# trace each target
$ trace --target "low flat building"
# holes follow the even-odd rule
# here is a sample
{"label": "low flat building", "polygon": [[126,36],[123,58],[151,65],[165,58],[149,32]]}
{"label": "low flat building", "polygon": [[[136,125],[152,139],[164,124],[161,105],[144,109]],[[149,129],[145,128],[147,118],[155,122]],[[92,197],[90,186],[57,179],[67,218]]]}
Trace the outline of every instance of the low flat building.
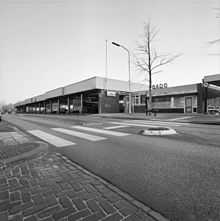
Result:
{"label": "low flat building", "polygon": [[[41,95],[30,98],[16,104],[17,112],[34,113],[109,113],[128,112],[129,98],[128,100],[129,94],[128,82],[119,80],[102,78],[103,77],[93,77],[88,79],[49,91]],[[152,89],[152,107],[154,111],[166,113],[203,113],[219,111],[220,109],[220,74],[214,75],[205,76],[201,83],[163,88],[158,88]],[[146,112],[146,100],[148,100],[148,94],[146,84],[131,83],[132,101],[132,108],[133,112]]]}
{"label": "low flat building", "polygon": [[[128,82],[119,80],[102,78],[103,77],[93,77],[88,79],[75,83],[62,87],[49,91],[41,95],[26,99],[26,100],[16,103],[15,106],[17,108],[17,112],[34,113],[108,113],[127,112],[128,108],[128,101],[129,89]],[[136,83],[132,83],[131,87],[132,93],[139,90],[143,90],[147,87],[145,85]]]}

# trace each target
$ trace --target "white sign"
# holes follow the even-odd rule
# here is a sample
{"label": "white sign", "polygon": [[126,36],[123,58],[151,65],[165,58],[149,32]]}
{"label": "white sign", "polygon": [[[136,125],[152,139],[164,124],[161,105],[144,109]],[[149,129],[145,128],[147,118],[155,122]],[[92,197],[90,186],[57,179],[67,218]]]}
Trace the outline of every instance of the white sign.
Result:
{"label": "white sign", "polygon": [[116,96],[116,92],[114,91],[107,91],[107,96],[111,96],[115,97]]}
{"label": "white sign", "polygon": [[167,83],[163,83],[163,85],[161,82],[160,84],[152,85],[152,89],[156,89],[167,88],[168,86],[168,84]]}

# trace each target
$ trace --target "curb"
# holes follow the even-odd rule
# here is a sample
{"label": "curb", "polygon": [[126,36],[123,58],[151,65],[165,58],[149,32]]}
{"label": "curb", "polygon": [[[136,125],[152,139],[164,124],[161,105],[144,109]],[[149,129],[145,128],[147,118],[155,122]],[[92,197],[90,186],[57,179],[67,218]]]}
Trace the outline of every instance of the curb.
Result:
{"label": "curb", "polygon": [[131,196],[127,193],[121,190],[115,186],[111,184],[102,178],[89,171],[78,164],[72,161],[67,157],[63,155],[60,153],[56,153],[57,156],[62,158],[66,163],[74,165],[75,167],[83,172],[88,175],[96,179],[108,188],[114,192],[119,195],[130,203],[132,204],[143,211],[148,215],[154,219],[156,221],[169,221],[168,219],[163,216],[159,213],[155,211],[151,208],[147,206],[141,202],[137,200]]}
{"label": "curb", "polygon": [[158,127],[159,128],[150,128],[143,130],[140,131],[140,134],[146,136],[159,136],[172,135],[177,134],[176,130],[175,130],[171,128],[166,127],[162,128]]}

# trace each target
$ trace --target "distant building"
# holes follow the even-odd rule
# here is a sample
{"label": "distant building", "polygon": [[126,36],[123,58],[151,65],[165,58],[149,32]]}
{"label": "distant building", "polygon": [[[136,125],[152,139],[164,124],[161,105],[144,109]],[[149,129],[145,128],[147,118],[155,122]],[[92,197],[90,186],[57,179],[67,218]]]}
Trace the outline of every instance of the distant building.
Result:
{"label": "distant building", "polygon": [[[119,80],[109,79],[104,78],[100,77],[93,77],[88,79],[62,87],[49,91],[41,95],[26,99],[26,100],[16,103],[17,112],[36,113],[108,113],[123,112],[127,112],[128,108],[128,97],[129,91],[128,82]],[[140,90],[144,90],[146,86],[142,84],[132,83],[131,86],[133,92]]]}
{"label": "distant building", "polygon": [[[102,77],[94,77],[89,79],[49,91],[41,95],[31,98],[25,100],[16,104],[17,112],[36,113],[107,113],[128,112],[128,96],[129,92],[128,87],[128,82],[119,80],[100,78]],[[202,113],[220,111],[220,74],[217,75],[213,75],[205,76],[201,83],[185,85],[173,87],[158,88],[152,89],[152,107],[154,111],[166,113]],[[132,108],[134,112],[145,112],[146,92],[146,85],[134,83],[131,84],[132,92]]]}

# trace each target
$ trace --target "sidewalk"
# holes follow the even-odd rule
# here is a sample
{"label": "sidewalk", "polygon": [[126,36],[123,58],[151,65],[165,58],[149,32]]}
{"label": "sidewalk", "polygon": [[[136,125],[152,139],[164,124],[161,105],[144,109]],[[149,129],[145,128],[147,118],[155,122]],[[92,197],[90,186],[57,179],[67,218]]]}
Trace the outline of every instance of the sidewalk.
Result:
{"label": "sidewalk", "polygon": [[[60,154],[46,149],[39,149],[39,146],[34,148],[39,150],[33,153],[33,148],[16,155],[16,159],[9,154],[4,160],[8,160],[5,167],[0,167],[0,221],[70,221],[74,220],[93,221],[97,220],[108,221],[143,221],[167,221],[162,216],[107,182],[84,169]],[[6,153],[10,148],[18,148],[17,144],[9,145],[5,145],[0,145]],[[4,126],[8,126],[7,132],[13,132],[13,128],[8,125],[4,125],[0,124],[0,132]],[[27,137],[29,145],[34,141],[31,137]]]}
{"label": "sidewalk", "polygon": [[220,116],[215,115],[197,114],[185,114],[165,113],[158,113],[155,117],[153,114],[150,116],[146,116],[146,114],[144,113],[134,113],[130,114],[124,113],[108,113],[104,114],[96,114],[92,116],[96,116],[104,118],[122,119],[139,120],[153,120],[179,122],[187,123],[200,124],[216,125],[220,125]]}

